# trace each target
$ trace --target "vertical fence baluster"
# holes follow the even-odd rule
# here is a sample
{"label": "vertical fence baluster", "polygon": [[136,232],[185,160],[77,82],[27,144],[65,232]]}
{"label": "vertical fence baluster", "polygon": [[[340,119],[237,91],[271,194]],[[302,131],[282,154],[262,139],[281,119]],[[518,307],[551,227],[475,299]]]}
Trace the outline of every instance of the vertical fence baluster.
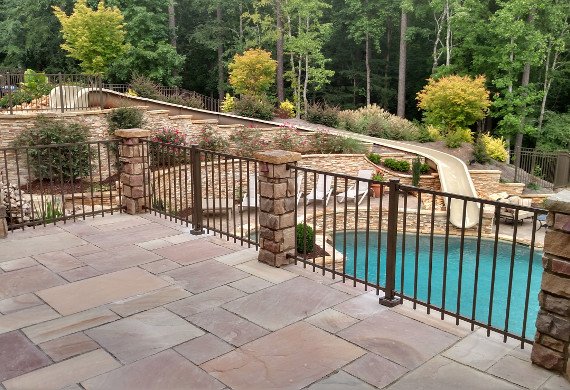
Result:
{"label": "vertical fence baluster", "polygon": [[192,179],[191,177],[193,199],[192,200],[192,218],[193,228],[191,232],[194,235],[200,235],[204,233],[203,225],[202,194],[201,169],[200,152],[196,145],[192,145],[191,150],[191,159]]}

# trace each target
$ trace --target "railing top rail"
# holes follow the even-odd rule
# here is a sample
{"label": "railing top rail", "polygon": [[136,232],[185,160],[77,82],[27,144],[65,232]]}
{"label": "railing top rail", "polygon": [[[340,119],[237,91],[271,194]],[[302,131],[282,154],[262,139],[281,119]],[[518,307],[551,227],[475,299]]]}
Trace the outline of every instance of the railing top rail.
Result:
{"label": "railing top rail", "polygon": [[104,144],[113,143],[117,143],[120,141],[117,139],[112,139],[108,140],[101,140],[72,143],[48,144],[44,145],[24,146],[12,146],[0,147],[0,151],[7,151],[26,150],[44,148],[55,148],[75,146],[85,145]]}

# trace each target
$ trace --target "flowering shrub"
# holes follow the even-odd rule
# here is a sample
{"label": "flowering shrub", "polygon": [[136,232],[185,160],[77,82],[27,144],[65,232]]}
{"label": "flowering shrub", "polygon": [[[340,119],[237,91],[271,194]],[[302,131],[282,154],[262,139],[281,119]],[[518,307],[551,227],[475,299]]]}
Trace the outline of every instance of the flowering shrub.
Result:
{"label": "flowering shrub", "polygon": [[398,140],[418,140],[420,137],[420,130],[416,125],[409,121],[391,114],[378,106],[374,104],[368,107],[364,107],[357,110],[343,110],[338,115],[338,127],[349,131],[387,139]]}
{"label": "flowering shrub", "polygon": [[276,116],[279,118],[284,119],[293,118],[295,115],[295,108],[293,104],[289,100],[285,100],[285,101],[280,103],[280,105],[275,111]]}
{"label": "flowering shrub", "polygon": [[163,167],[170,166],[187,162],[190,158],[190,152],[184,148],[183,148],[187,143],[184,135],[178,129],[164,128],[152,136],[149,152],[152,167]]}
{"label": "flowering shrub", "polygon": [[235,101],[234,105],[235,111],[238,115],[265,120],[273,120],[273,106],[266,98],[262,97],[258,97],[247,95],[242,95],[239,99]]}
{"label": "flowering shrub", "polygon": [[307,141],[305,137],[301,136],[300,132],[293,128],[283,127],[283,131],[275,135],[272,140],[273,145],[275,148],[290,151],[295,151],[300,152],[304,150],[307,145]]}
{"label": "flowering shrub", "polygon": [[335,106],[331,106],[327,104],[317,103],[308,105],[305,117],[306,120],[312,123],[320,124],[331,127],[336,127],[338,124],[339,107]]}
{"label": "flowering shrub", "polygon": [[364,153],[366,149],[361,141],[348,137],[331,134],[325,131],[319,131],[315,133],[313,145],[313,152],[324,154],[359,154]]}
{"label": "flowering shrub", "polygon": [[226,93],[221,105],[221,111],[226,113],[229,112],[233,112],[235,108],[235,97],[232,96],[228,93]]}
{"label": "flowering shrub", "polygon": [[217,152],[223,152],[227,151],[229,144],[228,140],[223,136],[217,133],[215,129],[210,125],[206,125],[200,130],[200,134],[197,140],[195,141],[201,149],[204,149]]}
{"label": "flowering shrub", "polygon": [[251,128],[246,129],[241,129],[236,131],[230,136],[230,140],[234,143],[235,148],[235,153],[241,156],[248,157],[252,157],[255,152],[260,151],[264,149],[268,146],[268,142],[262,139],[262,135],[261,131]]}

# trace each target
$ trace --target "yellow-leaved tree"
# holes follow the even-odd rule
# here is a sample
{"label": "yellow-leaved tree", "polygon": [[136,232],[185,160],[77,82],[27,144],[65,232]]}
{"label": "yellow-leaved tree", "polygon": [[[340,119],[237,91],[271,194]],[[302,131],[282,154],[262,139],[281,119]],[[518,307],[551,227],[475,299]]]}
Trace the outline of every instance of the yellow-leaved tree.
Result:
{"label": "yellow-leaved tree", "polygon": [[67,15],[60,7],[53,6],[54,13],[62,26],[62,33],[64,41],[61,47],[68,52],[69,56],[79,61],[82,70],[88,73],[104,73],[107,69],[109,64],[121,55],[125,50],[125,42],[124,19],[120,10],[115,7],[107,7],[103,0],[99,2],[96,10],[91,9],[87,4],[86,0],[77,0],[71,15]]}
{"label": "yellow-leaved tree", "polygon": [[427,84],[417,95],[418,107],[424,111],[425,122],[440,129],[445,136],[455,132],[464,130],[477,121],[483,119],[487,113],[490,106],[489,93],[485,86],[485,76],[480,76],[473,78],[466,76],[451,75],[437,79],[429,79]]}
{"label": "yellow-leaved tree", "polygon": [[236,94],[245,95],[249,95],[259,97],[264,96],[275,81],[277,62],[271,58],[271,53],[261,49],[250,49],[241,54],[236,54],[229,66],[229,82],[233,88]]}

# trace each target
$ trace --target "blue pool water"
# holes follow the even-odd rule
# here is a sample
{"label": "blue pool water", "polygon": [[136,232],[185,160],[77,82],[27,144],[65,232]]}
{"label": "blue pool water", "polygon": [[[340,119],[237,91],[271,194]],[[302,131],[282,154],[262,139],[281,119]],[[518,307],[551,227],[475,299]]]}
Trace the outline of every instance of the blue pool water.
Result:
{"label": "blue pool water", "polygon": [[[465,236],[463,258],[460,262],[460,237],[450,236],[448,240],[447,270],[444,274],[445,237],[433,236],[433,250],[430,251],[430,235],[419,235],[417,271],[417,299],[424,302],[428,302],[430,252],[432,265],[430,302],[435,306],[443,307],[443,282],[445,273],[445,309],[471,318],[474,303],[476,266],[477,240]],[[513,264],[508,331],[522,336],[524,318],[526,293],[530,267],[530,289],[525,338],[532,338],[538,309],[538,293],[540,289],[542,266],[542,252],[535,250],[531,257],[530,247],[516,244]],[[342,253],[346,246],[346,275],[354,275],[355,268],[357,277],[364,280],[366,273],[369,282],[376,283],[379,275],[381,287],[385,285],[386,234],[382,233],[380,237],[380,271],[377,270],[378,258],[378,232],[370,232],[367,247],[365,233],[358,233],[356,240],[357,253],[355,258],[355,232],[347,232],[346,237],[343,232],[335,236],[335,248]],[[491,324],[500,329],[506,329],[507,304],[513,243],[498,241]],[[484,239],[481,242],[478,271],[475,319],[486,324],[489,318],[491,282],[492,278],[494,245],[493,241]],[[407,234],[405,240],[404,275],[403,291],[406,296],[413,297],[414,291],[416,244],[416,234]],[[403,236],[400,232],[398,236],[397,255],[396,290],[401,292],[402,248]],[[460,266],[462,269],[460,281],[459,274]],[[366,264],[366,253],[368,253],[368,261]],[[458,292],[461,288],[460,298]]]}

